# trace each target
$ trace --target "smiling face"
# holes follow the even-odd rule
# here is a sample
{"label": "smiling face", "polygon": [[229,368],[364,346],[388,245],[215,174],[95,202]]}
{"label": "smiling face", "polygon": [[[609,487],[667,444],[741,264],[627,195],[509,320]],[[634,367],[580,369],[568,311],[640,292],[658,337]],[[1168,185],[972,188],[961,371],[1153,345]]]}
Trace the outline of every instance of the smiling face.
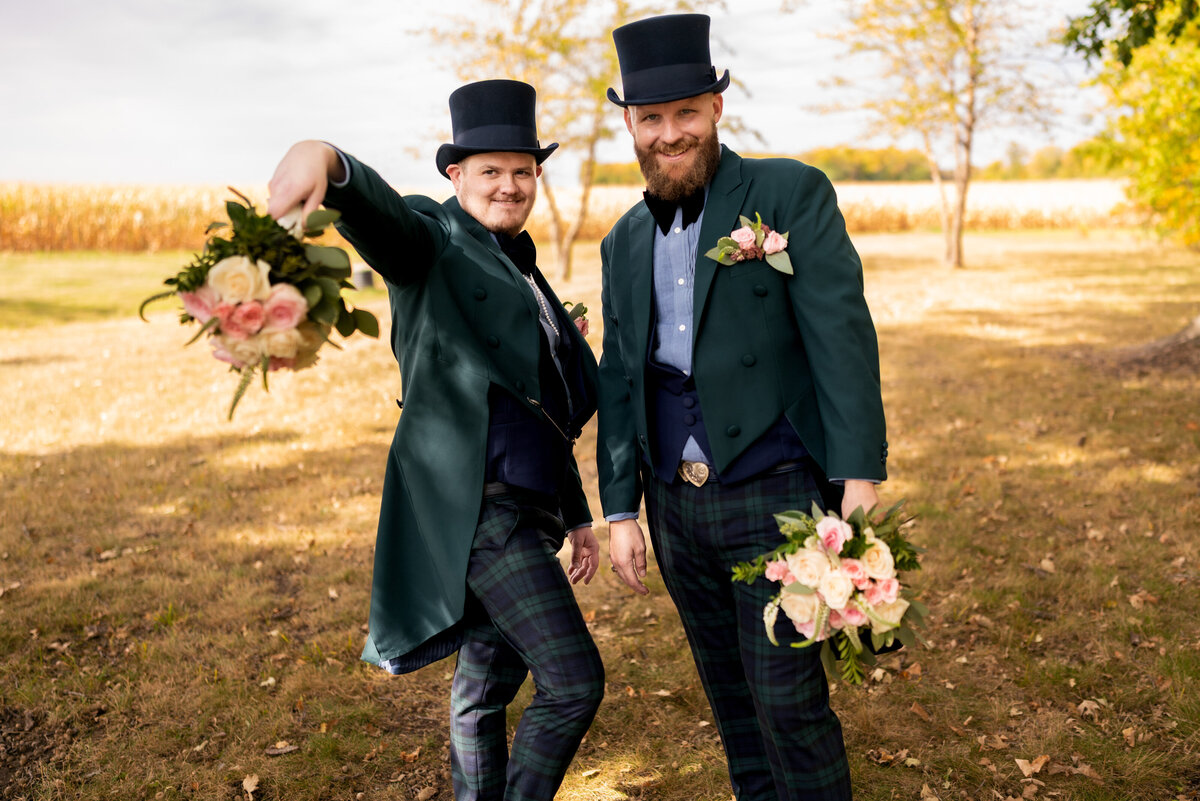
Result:
{"label": "smiling face", "polygon": [[634,148],[649,192],[668,201],[676,201],[707,184],[716,171],[720,156],[720,149],[716,127],[723,110],[723,95],[708,93],[702,95],[661,104],[626,107],[624,114],[627,127],[634,139]]}
{"label": "smiling face", "polygon": [[456,196],[463,209],[490,231],[514,236],[522,230],[535,202],[537,191],[537,178],[542,171],[532,154],[508,152],[491,152],[472,155],[445,169],[454,186]]}

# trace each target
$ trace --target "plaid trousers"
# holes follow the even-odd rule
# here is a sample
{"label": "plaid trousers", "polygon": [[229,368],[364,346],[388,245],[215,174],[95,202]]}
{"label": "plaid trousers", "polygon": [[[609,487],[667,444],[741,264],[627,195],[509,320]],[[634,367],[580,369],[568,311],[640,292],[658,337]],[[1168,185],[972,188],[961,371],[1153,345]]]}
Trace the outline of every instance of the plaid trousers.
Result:
{"label": "plaid trousers", "polygon": [[782,646],[771,646],[764,631],[763,609],[778,587],[762,578],[750,585],[731,582],[731,566],[777,548],[783,541],[772,515],[787,509],[809,510],[820,495],[811,472],[802,467],[791,471],[764,475],[730,487],[712,481],[698,488],[686,483],[667,483],[647,475],[644,482],[650,537],[668,592],[677,607],[726,752],[732,786],[738,801],[844,801],[851,798],[850,775],[840,723],[829,705],[828,687],[817,648],[793,649],[786,644],[802,640],[786,617],[780,614],[775,633]]}
{"label": "plaid trousers", "polygon": [[[599,706],[604,690],[603,665],[556,554],[564,540],[561,520],[517,494],[486,499],[478,524],[468,564],[466,613],[451,693],[451,760],[455,796],[458,801],[552,801],[568,767]],[[506,734],[506,707],[514,698],[528,673],[532,673],[536,693],[520,718],[509,753]]]}

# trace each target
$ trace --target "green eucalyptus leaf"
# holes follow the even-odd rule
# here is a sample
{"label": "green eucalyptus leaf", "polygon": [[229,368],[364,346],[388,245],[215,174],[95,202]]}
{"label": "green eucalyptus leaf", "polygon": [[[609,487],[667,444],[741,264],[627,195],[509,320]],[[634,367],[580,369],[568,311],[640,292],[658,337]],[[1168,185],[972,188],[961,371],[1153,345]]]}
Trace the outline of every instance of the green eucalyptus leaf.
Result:
{"label": "green eucalyptus leaf", "polygon": [[325,299],[336,302],[340,301],[341,290],[337,281],[333,279],[323,276],[319,276],[314,280],[320,288]]}
{"label": "green eucalyptus leaf", "polygon": [[568,318],[573,321],[587,314],[588,309],[583,303],[577,303],[570,306],[568,314]]}
{"label": "green eucalyptus leaf", "polygon": [[380,329],[378,320],[375,315],[361,308],[357,308],[353,310],[353,315],[357,326],[357,330],[367,336],[374,338],[378,338],[380,333]]}
{"label": "green eucalyptus leaf", "polygon": [[340,212],[330,209],[318,209],[308,215],[305,221],[305,229],[306,233],[318,233],[324,230],[324,228],[340,219]]}
{"label": "green eucalyptus leaf", "polygon": [[349,257],[345,251],[337,247],[304,244],[306,257],[312,262],[326,267],[339,268],[347,268],[351,266]]}
{"label": "green eucalyptus leaf", "polygon": [[779,272],[788,275],[794,275],[794,270],[789,257],[784,250],[776,253],[766,255],[765,259],[769,265]]}
{"label": "green eucalyptus leaf", "polygon": [[739,215],[739,219],[740,227],[753,227],[754,223],[750,219],[743,215]]}
{"label": "green eucalyptus leaf", "polygon": [[349,337],[356,331],[356,322],[352,313],[342,303],[338,311],[338,316],[335,323],[336,330],[344,337]]}
{"label": "green eucalyptus leaf", "polygon": [[323,294],[320,286],[314,282],[310,282],[305,284],[301,290],[305,298],[310,309],[314,308],[320,303]]}
{"label": "green eucalyptus leaf", "polygon": [[177,294],[177,292],[173,290],[172,291],[168,291],[157,293],[143,300],[139,306],[137,314],[142,321],[147,321],[144,315],[144,310],[147,305],[155,301],[171,297]]}

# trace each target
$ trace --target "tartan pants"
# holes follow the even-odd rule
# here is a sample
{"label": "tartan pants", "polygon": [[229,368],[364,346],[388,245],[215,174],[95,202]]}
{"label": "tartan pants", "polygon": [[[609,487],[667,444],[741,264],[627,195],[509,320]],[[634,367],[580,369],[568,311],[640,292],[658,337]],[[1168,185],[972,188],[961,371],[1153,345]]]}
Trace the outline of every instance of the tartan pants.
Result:
{"label": "tartan pants", "polygon": [[764,629],[763,608],[779,586],[762,578],[749,585],[731,582],[731,566],[777,548],[783,541],[772,515],[787,509],[807,511],[820,496],[810,471],[801,467],[787,472],[768,474],[728,487],[712,481],[698,488],[686,483],[667,483],[646,474],[644,482],[651,542],[667,589],[679,613],[727,755],[730,778],[737,801],[844,801],[851,798],[850,777],[840,723],[829,705],[828,687],[817,648],[793,649],[786,644],[803,639],[783,614],[774,631],[782,646],[771,646]]}
{"label": "tartan pants", "polygon": [[[468,562],[467,603],[463,633],[451,690],[451,761],[455,796],[458,801],[552,801],[568,767],[599,706],[604,690],[603,665],[556,554],[563,541],[561,520],[516,495],[486,499]],[[529,672],[536,690],[517,727],[509,755],[505,708],[514,698]]]}

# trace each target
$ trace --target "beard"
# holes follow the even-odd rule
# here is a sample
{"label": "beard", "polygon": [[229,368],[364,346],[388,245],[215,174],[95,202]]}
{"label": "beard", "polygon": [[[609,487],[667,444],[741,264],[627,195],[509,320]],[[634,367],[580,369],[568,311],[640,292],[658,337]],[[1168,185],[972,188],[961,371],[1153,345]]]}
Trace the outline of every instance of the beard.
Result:
{"label": "beard", "polygon": [[[714,122],[710,133],[703,138],[688,136],[671,146],[657,145],[647,149],[639,148],[635,139],[635,152],[649,193],[670,202],[676,202],[707,185],[718,169],[720,154],[720,144],[718,139],[716,123]],[[674,155],[690,148],[695,149],[696,157],[690,169],[682,176],[674,177],[658,163],[657,154]]]}

